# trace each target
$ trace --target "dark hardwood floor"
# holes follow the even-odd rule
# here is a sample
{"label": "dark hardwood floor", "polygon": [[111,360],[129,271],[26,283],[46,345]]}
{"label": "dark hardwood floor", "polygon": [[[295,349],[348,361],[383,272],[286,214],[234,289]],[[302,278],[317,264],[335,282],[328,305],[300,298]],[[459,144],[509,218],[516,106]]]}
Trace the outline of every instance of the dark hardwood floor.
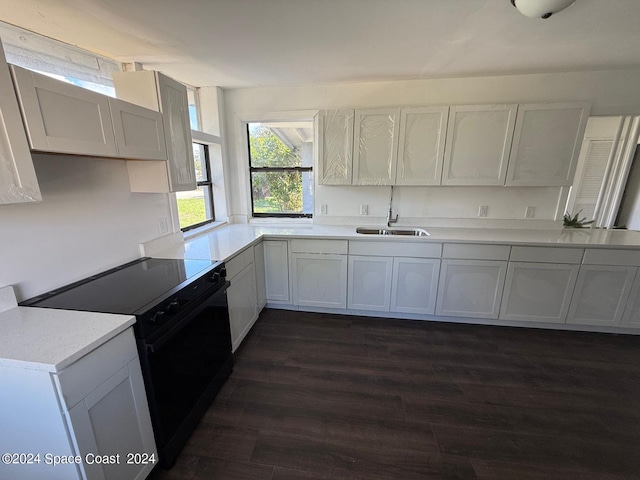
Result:
{"label": "dark hardwood floor", "polygon": [[152,479],[312,480],[321,479],[482,479],[527,480],[538,479],[601,480],[640,479],[640,337],[315,314],[265,309],[238,353],[233,373],[199,425],[172,470],[153,472]]}

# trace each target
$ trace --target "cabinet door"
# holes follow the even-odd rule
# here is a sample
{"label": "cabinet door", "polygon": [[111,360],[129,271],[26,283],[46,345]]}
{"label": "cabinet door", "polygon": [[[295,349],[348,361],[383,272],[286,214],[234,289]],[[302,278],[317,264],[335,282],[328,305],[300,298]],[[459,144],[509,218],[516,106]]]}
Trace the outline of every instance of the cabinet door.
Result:
{"label": "cabinet door", "polygon": [[18,96],[29,141],[32,149],[41,151],[74,154],[117,157],[117,149],[112,124],[108,97],[104,95],[14,66],[12,67]]}
{"label": "cabinet door", "polygon": [[580,148],[589,114],[589,105],[584,103],[573,104],[536,104],[519,106],[517,119],[509,163],[507,185],[538,186],[568,186],[572,184]]}
{"label": "cabinet door", "polygon": [[297,253],[292,255],[293,287],[293,305],[338,308],[345,309],[347,301],[347,255],[319,254],[303,254]]}
{"label": "cabinet door", "polygon": [[625,308],[638,267],[620,266],[590,265],[581,265],[579,274],[568,317],[567,323],[589,325],[606,325],[615,326],[620,325]]}
{"label": "cabinet door", "polygon": [[456,260],[442,259],[436,308],[436,314],[446,316],[488,318],[497,319],[504,285],[507,263],[506,261],[475,260]]}
{"label": "cabinet door", "polygon": [[258,316],[258,308],[255,270],[253,262],[247,266],[238,274],[230,280],[231,284],[227,291],[231,335],[233,352],[238,348],[238,347],[255,322]]}
{"label": "cabinet door", "polygon": [[196,190],[196,181],[190,122],[188,108],[187,90],[184,85],[160,73],[156,73],[164,125],[168,160],[169,185],[171,192]]}
{"label": "cabinet door", "polygon": [[256,285],[258,309],[260,310],[265,306],[267,299],[266,300],[265,267],[265,256],[264,243],[262,241],[254,246],[254,261],[256,277]]}
{"label": "cabinet door", "polygon": [[389,311],[390,307],[391,285],[393,261],[393,257],[373,257],[349,255],[348,260],[348,308],[354,310]]}
{"label": "cabinet door", "polygon": [[401,109],[398,156],[395,181],[395,185],[439,185],[441,181],[447,123],[449,111],[449,107],[417,107]]}
{"label": "cabinet door", "polygon": [[395,183],[400,109],[393,108],[391,109],[378,109],[356,110],[355,117],[354,138],[353,185],[391,185]]}
{"label": "cabinet door", "polygon": [[637,273],[627,304],[621,326],[628,327],[640,328],[640,273]]}
{"label": "cabinet door", "polygon": [[166,160],[167,156],[164,133],[164,128],[161,113],[151,110],[120,100],[109,98],[112,119],[118,152],[118,156],[135,159]]}
{"label": "cabinet door", "polygon": [[285,240],[264,240],[265,268],[266,296],[267,301],[282,303],[290,303],[289,274],[288,247],[288,242]]}
{"label": "cabinet door", "polygon": [[18,203],[40,201],[41,195],[23,125],[15,95],[10,73],[4,57],[4,52],[0,43],[0,119],[2,123],[0,131],[0,204]]}
{"label": "cabinet door", "polygon": [[120,462],[108,464],[82,462],[81,467],[84,471],[83,478],[100,479],[117,479],[128,478],[141,480],[147,477],[155,463],[127,464],[127,453],[136,453],[153,455],[156,462],[158,460],[138,356],[132,362],[120,370],[68,411],[69,422],[72,428],[72,436],[81,456],[85,459],[87,454],[98,455],[120,455]]}
{"label": "cabinet door", "polygon": [[320,112],[317,120],[318,176],[318,183],[326,185],[350,185],[352,181],[353,153],[353,134],[354,110],[333,110]]}
{"label": "cabinet door", "polygon": [[566,318],[580,265],[515,262],[510,262],[508,266],[504,293],[499,318],[506,320],[564,323]]}
{"label": "cabinet door", "polygon": [[391,305],[390,310],[394,312],[422,314],[434,314],[435,310],[440,264],[440,259],[406,258],[394,258],[392,282]]}
{"label": "cabinet door", "polygon": [[442,185],[504,185],[517,109],[517,105],[480,105],[478,106],[451,106],[449,115],[442,180]]}

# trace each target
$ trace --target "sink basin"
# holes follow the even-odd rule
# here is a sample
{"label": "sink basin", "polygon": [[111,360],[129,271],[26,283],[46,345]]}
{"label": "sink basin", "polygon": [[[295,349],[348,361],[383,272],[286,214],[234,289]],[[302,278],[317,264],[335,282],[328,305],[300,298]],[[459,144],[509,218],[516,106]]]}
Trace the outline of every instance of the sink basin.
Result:
{"label": "sink basin", "polygon": [[372,235],[388,235],[411,236],[428,236],[430,235],[426,230],[417,228],[400,229],[396,228],[376,228],[358,227],[355,232],[359,234]]}

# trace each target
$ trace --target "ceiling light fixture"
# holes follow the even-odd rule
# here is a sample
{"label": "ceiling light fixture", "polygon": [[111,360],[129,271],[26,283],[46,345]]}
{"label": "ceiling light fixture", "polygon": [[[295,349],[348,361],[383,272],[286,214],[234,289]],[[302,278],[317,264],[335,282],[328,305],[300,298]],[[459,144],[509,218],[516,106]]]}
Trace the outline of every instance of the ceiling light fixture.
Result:
{"label": "ceiling light fixture", "polygon": [[515,7],[524,15],[531,18],[538,18],[547,19],[553,14],[563,10],[573,4],[577,0],[511,0],[512,5]]}

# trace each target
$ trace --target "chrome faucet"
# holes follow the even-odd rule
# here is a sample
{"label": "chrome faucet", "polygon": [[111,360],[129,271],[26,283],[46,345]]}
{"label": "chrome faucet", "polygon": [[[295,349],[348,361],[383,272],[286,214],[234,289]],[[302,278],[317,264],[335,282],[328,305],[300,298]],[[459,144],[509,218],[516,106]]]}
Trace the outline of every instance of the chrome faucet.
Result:
{"label": "chrome faucet", "polygon": [[392,186],[391,185],[391,190],[390,197],[388,213],[387,218],[387,227],[391,227],[392,222],[393,223],[397,223],[398,219],[398,215],[397,213],[394,219],[392,216],[392,211],[393,191],[394,187]]}

